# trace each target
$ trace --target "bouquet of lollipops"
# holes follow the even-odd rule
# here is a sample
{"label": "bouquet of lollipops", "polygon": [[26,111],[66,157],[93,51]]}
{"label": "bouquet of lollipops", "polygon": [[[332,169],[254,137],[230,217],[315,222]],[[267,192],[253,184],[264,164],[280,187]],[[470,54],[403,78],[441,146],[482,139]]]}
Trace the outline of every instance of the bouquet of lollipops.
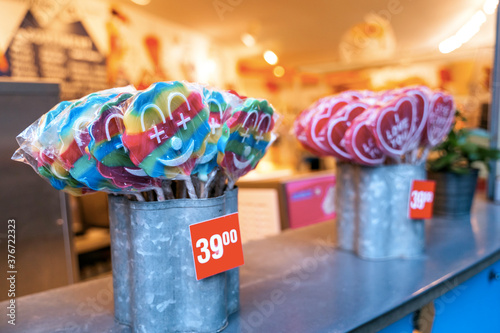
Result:
{"label": "bouquet of lollipops", "polygon": [[379,92],[363,91],[348,91],[320,99],[299,115],[294,124],[295,135],[306,150],[318,156],[332,156],[343,162],[351,162],[367,166],[374,166],[397,163],[420,164],[425,161],[431,148],[440,143],[446,136],[452,126],[455,113],[455,106],[452,96],[442,91],[433,91],[423,85]]}
{"label": "bouquet of lollipops", "polygon": [[31,165],[36,172],[54,187],[74,195],[81,195],[98,191],[126,195],[138,201],[151,201],[189,197],[193,199],[220,196],[225,189],[232,189],[237,179],[255,168],[275,138],[274,127],[278,116],[266,100],[242,97],[233,92],[218,90],[198,84],[174,81],[170,82],[159,82],[140,92],[131,87],[116,88],[93,93],[78,100],[61,102],[16,137],[20,147],[11,159]]}

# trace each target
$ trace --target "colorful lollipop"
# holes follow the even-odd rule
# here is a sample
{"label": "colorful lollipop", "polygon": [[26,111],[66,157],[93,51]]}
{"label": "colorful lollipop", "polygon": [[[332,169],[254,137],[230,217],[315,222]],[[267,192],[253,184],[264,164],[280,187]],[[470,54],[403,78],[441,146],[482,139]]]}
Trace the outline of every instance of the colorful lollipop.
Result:
{"label": "colorful lollipop", "polygon": [[114,95],[102,95],[98,93],[87,96],[79,105],[70,108],[68,116],[63,123],[59,131],[62,144],[59,155],[65,166],[73,178],[90,188],[97,191],[102,191],[115,192],[119,190],[109,179],[105,177],[98,171],[97,162],[88,151],[88,145],[91,140],[89,132],[89,127],[95,119],[103,104],[116,96]]}
{"label": "colorful lollipop", "polygon": [[30,147],[32,154],[36,161],[36,171],[42,176],[47,179],[54,188],[67,192],[74,195],[80,195],[92,192],[89,188],[72,177],[64,166],[58,154],[61,144],[58,134],[58,128],[67,115],[71,107],[80,103],[79,100],[74,102],[61,102],[40,118],[37,130]]}
{"label": "colorful lollipop", "polygon": [[222,134],[222,129],[224,122],[230,115],[233,105],[235,105],[239,102],[239,98],[229,93],[220,92],[215,90],[203,89],[204,101],[207,105],[209,110],[209,120],[210,132],[207,138],[206,148],[204,154],[197,160],[197,164],[192,173],[198,175],[199,179],[206,182],[208,180],[208,176],[217,166],[217,144]]}
{"label": "colorful lollipop", "polygon": [[210,131],[210,127],[208,122],[209,112],[203,103],[201,94],[180,82],[160,82],[152,85],[147,89],[137,94],[124,115],[125,131],[122,138],[123,143],[128,150],[133,163],[141,168],[151,177],[173,178],[179,174],[189,176],[194,168],[197,160],[205,153],[206,139]]}
{"label": "colorful lollipop", "polygon": [[157,188],[161,186],[160,181],[150,177],[141,169],[135,166],[130,159],[128,153],[123,144],[122,139],[122,135],[124,130],[123,119],[124,110],[134,95],[133,93],[123,93],[110,100],[103,105],[98,113],[97,117],[89,126],[89,131],[91,139],[88,146],[90,154],[96,159],[97,168],[101,175],[111,180],[115,186],[126,191],[133,191]]}
{"label": "colorful lollipop", "polygon": [[237,179],[256,167],[258,163],[265,153],[272,140],[272,130],[275,124],[274,111],[267,101],[248,98],[240,105],[235,108],[231,116],[224,125],[223,133],[218,145],[218,163],[233,184]]}

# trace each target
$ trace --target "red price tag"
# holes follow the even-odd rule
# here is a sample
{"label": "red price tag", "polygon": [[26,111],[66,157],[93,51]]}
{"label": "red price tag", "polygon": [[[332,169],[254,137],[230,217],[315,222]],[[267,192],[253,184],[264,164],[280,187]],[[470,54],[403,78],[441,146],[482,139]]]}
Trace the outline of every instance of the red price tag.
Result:
{"label": "red price tag", "polygon": [[409,217],[412,219],[425,219],[432,218],[432,212],[434,196],[435,188],[435,182],[433,181],[414,180],[412,184],[410,195],[409,210]]}
{"label": "red price tag", "polygon": [[196,224],[190,225],[190,231],[195,265],[197,280],[199,280],[236,267],[244,264],[238,217],[238,213],[228,215]]}

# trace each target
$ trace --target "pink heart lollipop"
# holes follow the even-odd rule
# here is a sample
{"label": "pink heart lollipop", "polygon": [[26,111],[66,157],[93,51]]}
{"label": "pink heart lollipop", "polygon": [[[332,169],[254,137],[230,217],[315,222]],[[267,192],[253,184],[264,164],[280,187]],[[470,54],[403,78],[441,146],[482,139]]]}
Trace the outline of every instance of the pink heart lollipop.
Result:
{"label": "pink heart lollipop", "polygon": [[430,98],[429,115],[427,125],[424,130],[423,137],[423,141],[425,145],[432,147],[440,143],[446,136],[449,132],[453,123],[455,112],[455,105],[452,96],[444,92],[439,91],[432,94]]}
{"label": "pink heart lollipop", "polygon": [[344,137],[345,150],[350,154],[355,162],[363,165],[374,166],[382,164],[386,158],[382,151],[377,145],[377,141],[373,133],[370,129],[368,125],[377,114],[378,109],[368,109],[355,119],[347,130]]}
{"label": "pink heart lollipop", "polygon": [[333,98],[324,99],[317,107],[316,112],[313,113],[306,127],[305,134],[307,138],[308,145],[313,148],[314,151],[323,152],[323,155],[327,155],[331,154],[331,149],[329,149],[326,134],[326,130],[322,131],[323,128],[327,126],[330,118],[344,106],[350,103],[351,99],[340,97],[331,97]]}
{"label": "pink heart lollipop", "polygon": [[422,140],[423,132],[425,128],[429,114],[429,97],[431,93],[430,89],[424,86],[417,86],[415,87],[410,87],[397,90],[397,94],[414,96],[417,101],[416,109],[415,120],[414,124],[415,128],[412,138],[410,139],[411,143],[409,149],[416,149]]}
{"label": "pink heart lollipop", "polygon": [[380,107],[373,119],[373,122],[369,124],[372,131],[377,141],[379,147],[384,154],[391,156],[398,157],[404,154],[411,148],[410,144],[416,129],[417,99],[412,96],[397,96],[387,103]]}
{"label": "pink heart lollipop", "polygon": [[297,118],[294,123],[294,133],[298,140],[300,142],[304,149],[317,156],[326,156],[325,152],[321,150],[316,150],[316,148],[312,146],[308,137],[306,133],[307,126],[310,122],[316,111],[317,111],[315,107],[320,103],[316,103],[309,108],[303,111]]}
{"label": "pink heart lollipop", "polygon": [[352,160],[352,155],[348,153],[345,147],[344,136],[346,131],[351,125],[353,120],[364,112],[368,107],[368,105],[360,102],[352,102],[344,107],[332,117],[329,120],[327,128],[327,132],[328,146],[333,156],[341,160],[348,161]]}

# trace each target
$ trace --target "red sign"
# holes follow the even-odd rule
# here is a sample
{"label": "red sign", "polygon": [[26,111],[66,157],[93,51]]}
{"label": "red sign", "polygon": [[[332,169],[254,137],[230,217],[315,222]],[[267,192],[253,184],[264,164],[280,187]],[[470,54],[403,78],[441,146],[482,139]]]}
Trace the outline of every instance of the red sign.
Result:
{"label": "red sign", "polygon": [[410,195],[409,210],[409,217],[412,219],[425,219],[432,218],[432,212],[434,196],[435,188],[435,181],[414,180],[412,184]]}
{"label": "red sign", "polygon": [[228,270],[244,264],[238,217],[238,213],[232,214],[191,225],[190,226],[191,239],[195,265],[197,281],[205,278]]}
{"label": "red sign", "polygon": [[288,214],[289,228],[297,228],[333,219],[335,218],[335,209],[334,205],[335,193],[335,175],[331,174],[317,176],[312,176],[308,178],[288,181],[286,184],[286,190]]}

